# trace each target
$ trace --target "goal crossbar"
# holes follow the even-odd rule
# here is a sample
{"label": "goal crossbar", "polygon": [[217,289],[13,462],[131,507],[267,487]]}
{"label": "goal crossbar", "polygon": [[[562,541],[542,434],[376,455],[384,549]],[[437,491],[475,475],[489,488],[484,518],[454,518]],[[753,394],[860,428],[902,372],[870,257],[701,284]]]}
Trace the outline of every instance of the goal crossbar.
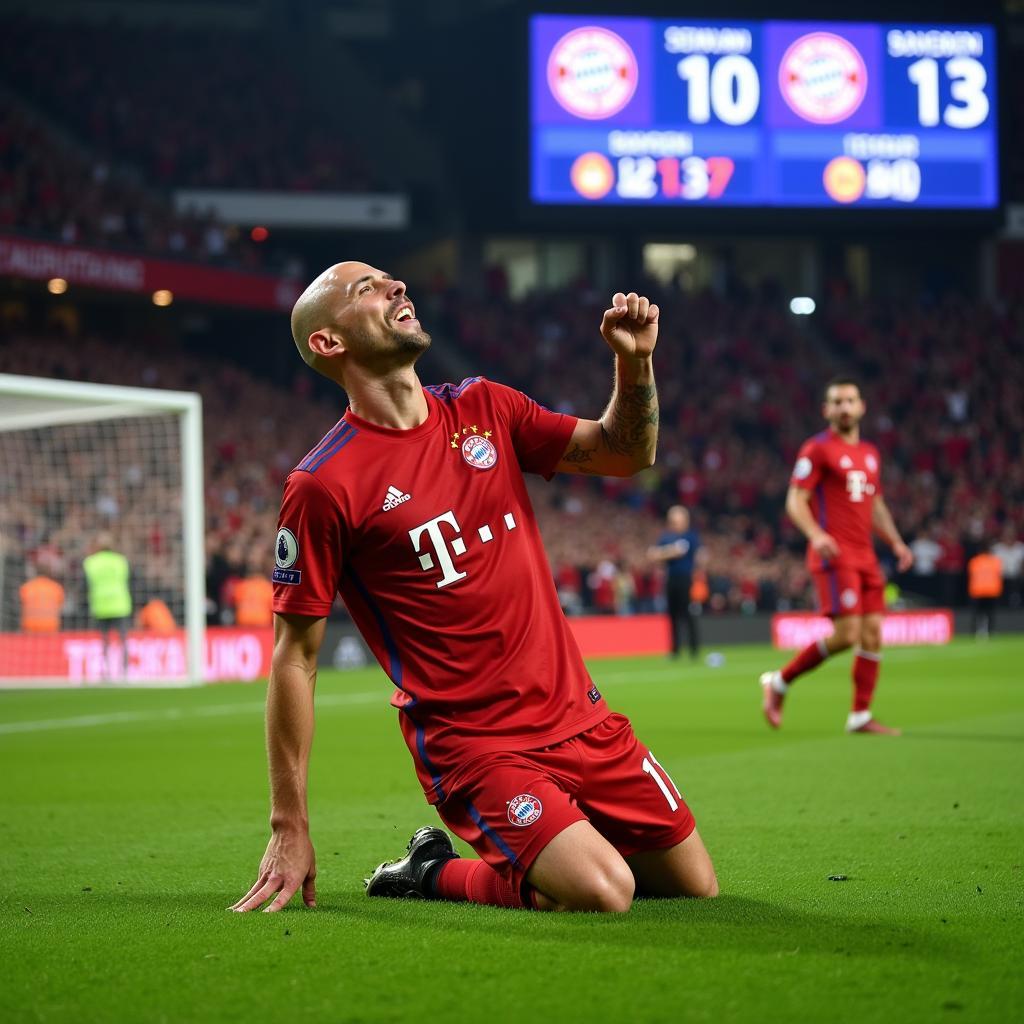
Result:
{"label": "goal crossbar", "polygon": [[118,412],[118,416],[140,415],[161,412],[183,412],[202,405],[200,397],[196,393],[60,380],[0,373],[0,394],[3,398],[3,404],[0,408],[0,429],[6,419],[9,411],[51,409],[59,402],[69,410],[77,410],[85,416],[84,420],[114,417],[90,417],[86,414],[90,409],[116,406],[127,411],[136,406],[139,411]]}
{"label": "goal crossbar", "polygon": [[10,432],[56,426],[147,416],[162,411],[149,406],[123,406],[115,403],[103,404],[84,403],[61,409],[40,408],[38,399],[32,399],[26,403],[20,402],[15,398],[11,398],[0,387],[0,394],[3,398],[3,407],[0,413],[0,432]]}

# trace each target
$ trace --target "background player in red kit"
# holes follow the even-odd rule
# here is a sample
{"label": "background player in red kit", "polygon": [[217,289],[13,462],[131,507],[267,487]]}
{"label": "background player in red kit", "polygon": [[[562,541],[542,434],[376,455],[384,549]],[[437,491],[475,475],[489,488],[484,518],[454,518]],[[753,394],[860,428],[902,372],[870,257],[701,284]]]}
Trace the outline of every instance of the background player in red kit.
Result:
{"label": "background player in red kit", "polygon": [[718,882],[690,812],[667,772],[635,736],[627,719],[610,711],[590,678],[561,611],[522,474],[584,471],[625,477],[653,463],[659,419],[651,356],[657,339],[658,308],[641,295],[617,293],[600,329],[615,355],[615,390],[600,421],[550,413],[517,391],[480,378],[423,388],[413,367],[430,343],[401,282],[361,262],[334,265],[309,286],[292,311],[293,338],[306,363],[346,389],[350,405],[340,421],[298,465],[286,483],[276,544],[275,645],[268,695],[267,736],[272,795],[272,835],[255,883],[232,910],[281,909],[301,886],[306,904],[314,905],[315,857],[309,836],[306,783],[313,728],[313,692],[325,621],[337,592],[395,687],[393,700],[421,785],[446,825],[475,849],[481,860],[458,858],[445,831],[430,826],[415,833],[402,860],[382,864],[367,883],[370,896],[415,896],[552,910],[627,910],[634,896],[714,896]]}
{"label": "background player in red kit", "polygon": [[784,697],[795,678],[815,668],[831,655],[855,646],[853,669],[853,701],[845,729],[850,732],[898,735],[898,730],[888,728],[873,719],[870,708],[880,669],[884,581],[872,543],[875,532],[891,546],[899,571],[909,570],[914,558],[899,533],[882,496],[880,454],[875,446],[860,439],[859,425],[866,409],[858,384],[849,378],[836,378],[827,385],[822,412],[830,428],[806,441],[799,452],[786,501],[787,515],[808,539],[807,564],[813,575],[820,609],[833,619],[834,634],[805,648],[782,669],[762,674],[763,710],[770,727],[780,727]]}

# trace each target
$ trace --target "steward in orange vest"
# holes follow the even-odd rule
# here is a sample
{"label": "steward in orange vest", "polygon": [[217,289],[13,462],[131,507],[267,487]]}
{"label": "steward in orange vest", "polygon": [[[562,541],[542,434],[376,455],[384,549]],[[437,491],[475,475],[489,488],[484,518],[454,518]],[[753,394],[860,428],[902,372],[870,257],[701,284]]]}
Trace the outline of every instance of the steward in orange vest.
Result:
{"label": "steward in orange vest", "polygon": [[24,632],[44,633],[57,632],[60,627],[60,619],[65,596],[64,588],[58,582],[41,574],[31,578],[18,589],[21,605],[21,627]]}
{"label": "steward in orange vest", "polygon": [[138,614],[138,624],[140,629],[159,634],[169,634],[175,630],[176,624],[172,613],[165,602],[157,598],[153,598],[142,607]]}
{"label": "steward in orange vest", "polygon": [[968,579],[968,592],[971,599],[988,598],[997,598],[1001,596],[1003,591],[1002,566],[998,557],[988,552],[983,552],[971,558],[967,565]]}
{"label": "steward in orange vest", "polygon": [[968,581],[968,591],[973,608],[973,630],[976,639],[988,639],[994,631],[995,606],[1003,590],[1002,565],[998,557],[989,551],[985,551],[971,558],[967,565]]}
{"label": "steward in orange vest", "polygon": [[234,589],[235,621],[237,626],[254,627],[270,626],[273,621],[273,584],[262,575],[253,574],[237,582]]}

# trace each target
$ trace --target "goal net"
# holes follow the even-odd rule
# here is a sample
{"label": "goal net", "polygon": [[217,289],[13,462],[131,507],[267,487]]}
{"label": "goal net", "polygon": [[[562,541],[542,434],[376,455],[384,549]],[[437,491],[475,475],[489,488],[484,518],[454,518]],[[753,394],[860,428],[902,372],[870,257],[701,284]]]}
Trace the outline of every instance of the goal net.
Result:
{"label": "goal net", "polygon": [[205,611],[201,399],[190,393],[88,384],[0,374],[0,686],[197,683],[202,681]]}

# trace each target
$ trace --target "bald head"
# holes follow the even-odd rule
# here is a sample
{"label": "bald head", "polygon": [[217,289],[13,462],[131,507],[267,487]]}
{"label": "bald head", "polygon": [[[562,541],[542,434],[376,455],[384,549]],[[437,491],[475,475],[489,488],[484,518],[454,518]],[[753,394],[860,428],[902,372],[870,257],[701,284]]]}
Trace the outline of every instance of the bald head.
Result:
{"label": "bald head", "polygon": [[430,345],[430,337],[419,325],[412,302],[407,299],[405,283],[380,270],[361,262],[347,261],[328,268],[309,285],[294,305],[291,318],[293,340],[303,360],[312,368],[345,388],[345,378],[354,367],[374,378],[404,365],[411,366]]}
{"label": "bald head", "polygon": [[309,337],[320,330],[334,328],[345,289],[352,276],[352,270],[367,271],[371,270],[366,264],[348,261],[330,267],[318,276],[305,290],[294,305],[291,316],[292,337],[300,355],[309,366],[321,373],[325,372],[317,356],[309,347]]}

